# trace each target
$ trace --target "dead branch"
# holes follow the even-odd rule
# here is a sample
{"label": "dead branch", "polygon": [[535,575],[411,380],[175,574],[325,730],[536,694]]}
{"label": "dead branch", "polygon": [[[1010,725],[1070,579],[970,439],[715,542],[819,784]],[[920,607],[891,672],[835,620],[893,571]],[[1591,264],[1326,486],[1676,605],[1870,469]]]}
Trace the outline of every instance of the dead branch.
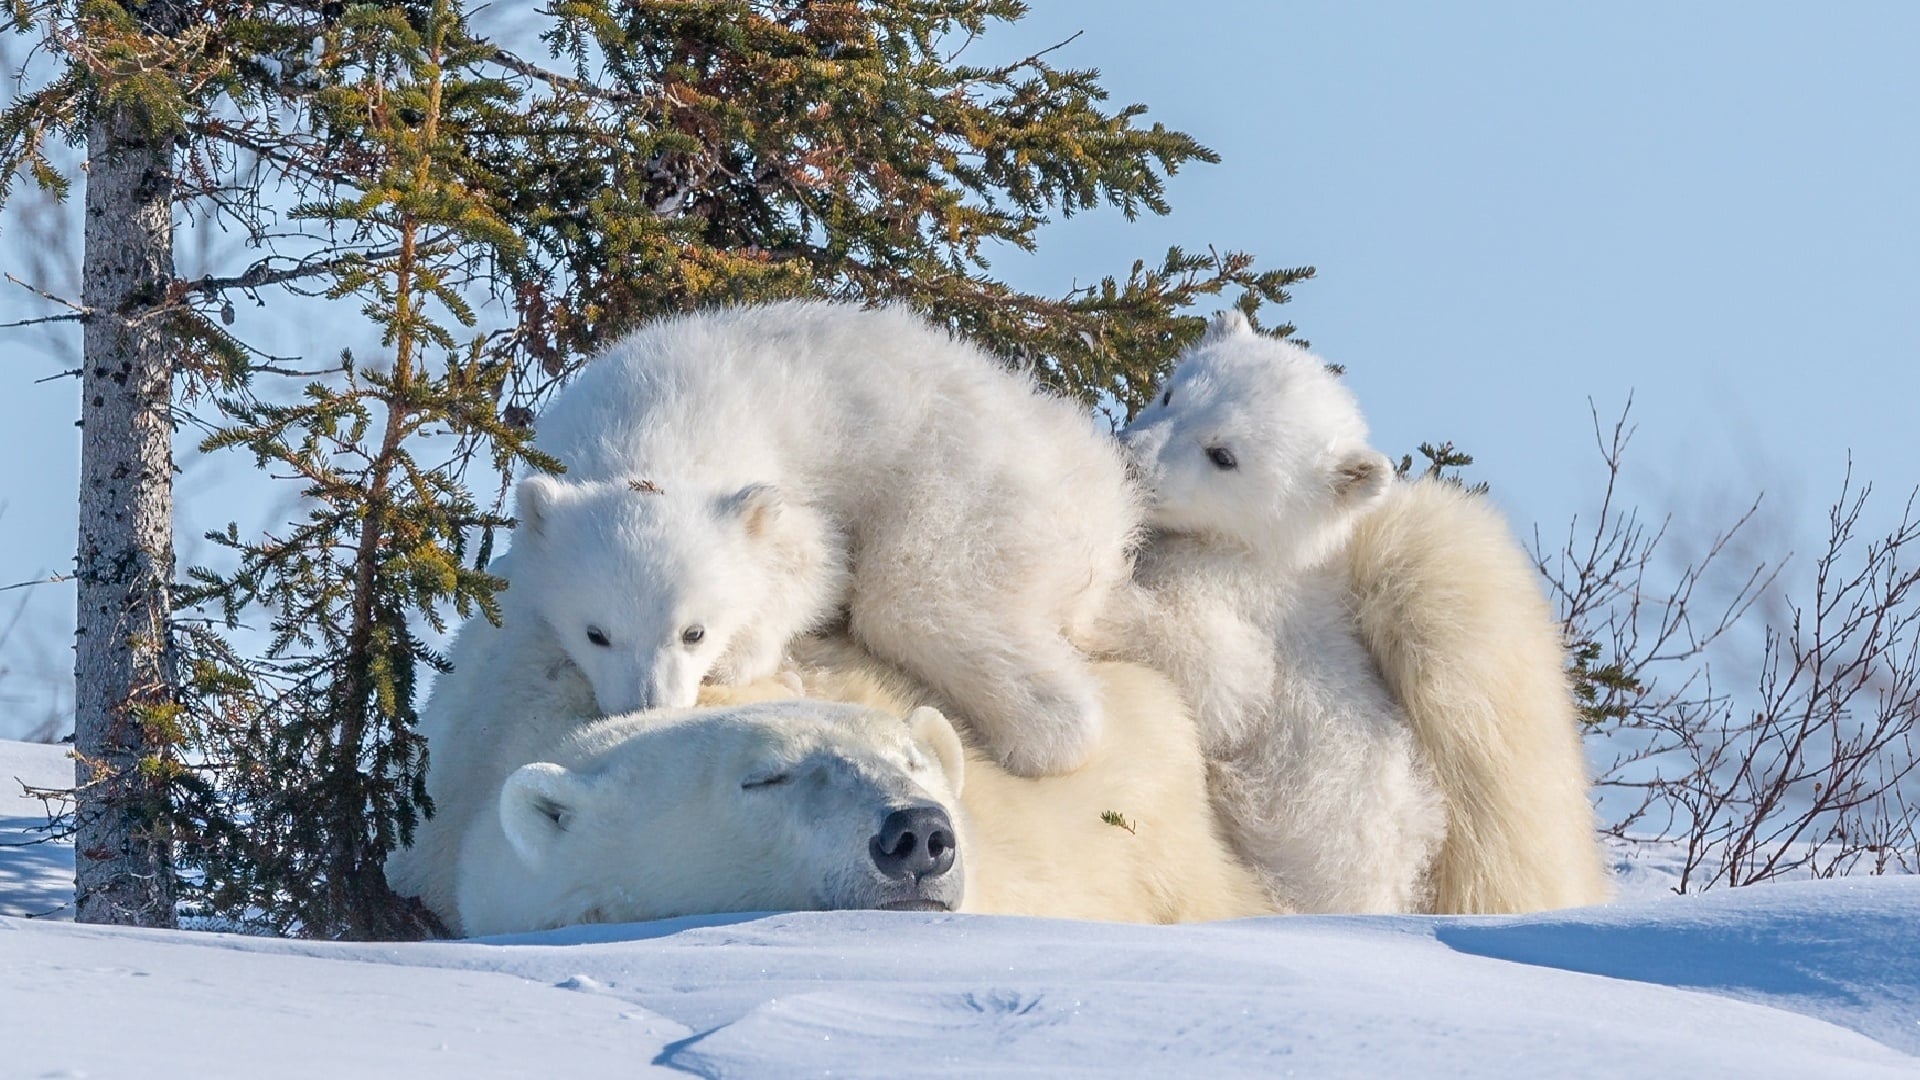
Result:
{"label": "dead branch", "polygon": [[[1865,538],[1860,525],[1872,490],[1847,473],[1829,513],[1827,537],[1804,602],[1784,595],[1780,615],[1761,626],[1756,664],[1732,635],[1747,625],[1762,597],[1779,596],[1784,558],[1747,567],[1730,563],[1736,537],[1752,532],[1758,498],[1692,560],[1671,567],[1660,558],[1672,519],[1650,526],[1619,503],[1622,462],[1631,437],[1630,402],[1609,434],[1594,413],[1596,442],[1608,475],[1597,516],[1585,526],[1576,517],[1562,546],[1549,556],[1535,529],[1534,558],[1581,662],[1575,669],[1589,701],[1590,739],[1612,752],[1594,781],[1614,836],[1680,844],[1684,854],[1679,890],[1748,884],[1799,874],[1879,873],[1920,863],[1920,804],[1910,795],[1920,772],[1914,744],[1920,715],[1920,521],[1911,495],[1898,524],[1881,536]],[[1716,680],[1714,663],[1748,677]]]}

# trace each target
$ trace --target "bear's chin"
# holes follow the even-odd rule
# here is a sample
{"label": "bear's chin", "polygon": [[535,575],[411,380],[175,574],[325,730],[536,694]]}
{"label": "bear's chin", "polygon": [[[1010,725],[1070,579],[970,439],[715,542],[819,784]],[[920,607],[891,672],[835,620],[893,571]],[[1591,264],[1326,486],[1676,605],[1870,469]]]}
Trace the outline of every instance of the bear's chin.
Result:
{"label": "bear's chin", "polygon": [[919,912],[950,912],[954,909],[951,904],[931,899],[905,899],[885,902],[876,906],[876,910]]}

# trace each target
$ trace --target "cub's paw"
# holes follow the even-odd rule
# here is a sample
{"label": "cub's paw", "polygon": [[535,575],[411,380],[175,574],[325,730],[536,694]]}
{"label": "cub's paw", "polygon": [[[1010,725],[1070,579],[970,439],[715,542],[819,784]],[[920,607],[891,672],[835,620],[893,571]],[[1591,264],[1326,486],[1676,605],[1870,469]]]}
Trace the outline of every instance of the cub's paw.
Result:
{"label": "cub's paw", "polygon": [[1088,696],[1081,700],[1072,700],[1079,695],[1063,695],[1050,701],[1043,700],[1032,712],[1014,719],[1013,727],[1003,729],[1004,737],[996,740],[999,760],[1008,771],[1016,775],[1032,777],[1070,773],[1084,765],[1098,748],[1104,729],[1104,718],[1097,704]]}
{"label": "cub's paw", "polygon": [[699,689],[697,705],[707,707],[740,705],[766,701],[784,700],[804,696],[800,677],[792,671],[781,671],[775,674],[739,685],[729,685],[721,683],[704,683]]}

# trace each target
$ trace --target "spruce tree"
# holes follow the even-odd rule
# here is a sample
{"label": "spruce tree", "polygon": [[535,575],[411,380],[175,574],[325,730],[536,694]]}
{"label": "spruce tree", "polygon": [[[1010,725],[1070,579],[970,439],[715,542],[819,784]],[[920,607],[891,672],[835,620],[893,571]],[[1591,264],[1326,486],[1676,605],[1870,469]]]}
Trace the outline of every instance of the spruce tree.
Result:
{"label": "spruce tree", "polygon": [[[251,253],[232,273],[182,281],[157,260],[132,321],[157,335],[173,358],[172,408],[211,427],[204,450],[240,452],[300,485],[302,517],[267,535],[213,534],[232,554],[228,569],[194,568],[176,598],[206,618],[179,621],[179,685],[139,715],[148,734],[191,753],[140,752],[168,799],[149,834],[176,836],[198,909],[292,933],[398,937],[426,930],[420,915],[386,890],[380,867],[425,811],[426,749],[412,728],[422,672],[445,664],[426,642],[457,618],[494,616],[499,580],[486,573],[514,469],[562,467],[529,451],[530,424],[543,397],[603,341],[650,317],[714,304],[796,296],[908,304],[1086,400],[1135,405],[1178,349],[1201,332],[1209,296],[1253,312],[1311,271],[1255,270],[1248,255],[1174,252],[1056,297],[1023,294],[992,276],[991,254],[1032,248],[1047,219],[1095,209],[1165,213],[1165,177],[1212,154],[1188,135],[1144,122],[1142,107],[1109,108],[1094,71],[1055,68],[1049,52],[1000,65],[968,65],[962,45],[1025,13],[1015,0],[695,0],[553,4],[536,46],[483,34],[453,0],[394,5],[181,3],[138,6],[66,1],[16,7],[16,18],[63,66],[45,86],[15,102],[0,123],[2,194],[23,174],[61,190],[55,139],[75,140],[129,101],[158,140],[146,163],[171,183],[143,190],[241,237]],[[237,304],[296,307],[293,294],[321,298],[380,329],[377,354],[342,352],[316,324],[312,354],[340,358],[323,372],[267,356],[233,335]],[[168,583],[159,569],[143,586],[164,627]],[[260,649],[235,629],[250,623],[271,631]],[[88,339],[108,309],[86,307]],[[125,200],[101,213],[135,215]]]}

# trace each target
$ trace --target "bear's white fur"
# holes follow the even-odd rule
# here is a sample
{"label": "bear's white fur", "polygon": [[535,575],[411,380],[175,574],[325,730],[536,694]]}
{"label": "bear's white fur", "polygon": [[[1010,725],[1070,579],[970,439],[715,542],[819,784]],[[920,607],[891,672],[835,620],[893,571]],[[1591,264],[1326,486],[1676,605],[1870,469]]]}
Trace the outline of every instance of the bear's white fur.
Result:
{"label": "bear's white fur", "polygon": [[603,712],[691,705],[704,678],[739,684],[773,673],[790,638],[845,615],[847,631],[874,652],[946,695],[1010,770],[1029,775],[1067,771],[1086,759],[1100,738],[1097,696],[1080,648],[1126,581],[1140,512],[1119,451],[1096,433],[1085,411],[904,310],[792,301],[663,319],[614,344],[556,397],[538,422],[537,447],[568,465],[566,478],[530,477],[519,488],[518,572],[505,601],[508,621],[541,620],[587,678]]}
{"label": "bear's white fur", "polygon": [[[963,828],[972,841],[965,911],[1149,923],[1204,921],[1282,912],[1253,872],[1235,856],[1208,798],[1206,767],[1191,714],[1176,688],[1163,674],[1135,663],[1105,662],[1093,665],[1109,729],[1090,761],[1071,774],[1038,778],[1015,777],[976,747],[966,749]],[[805,638],[795,643],[793,664],[781,678],[796,679],[807,696],[858,703],[894,715],[945,704],[941,697],[842,639]],[[794,692],[778,682],[764,681],[742,689],[708,688],[702,700],[755,700]]]}
{"label": "bear's white fur", "polygon": [[[388,862],[388,881],[402,895],[417,895],[455,933],[493,933],[591,919],[635,919],[738,907],[813,906],[794,893],[776,895],[752,868],[726,865],[706,887],[675,877],[672,897],[656,889],[651,863],[624,861],[648,848],[609,849],[605,844],[671,844],[734,827],[725,805],[704,801],[663,816],[665,792],[732,791],[712,773],[711,736],[695,736],[689,709],[591,721],[591,693],[568,661],[543,671],[544,656],[508,651],[509,635],[477,619],[461,632],[454,658],[487,665],[505,692],[518,679],[534,679],[535,692],[434,697],[422,719],[430,741],[428,788],[438,810]],[[1084,767],[1066,776],[1032,779],[1013,776],[980,750],[966,749],[963,764],[920,708],[941,698],[843,639],[796,641],[794,667],[743,687],[704,686],[702,715],[731,714],[746,705],[805,694],[867,713],[916,718],[917,742],[941,763],[939,778],[915,780],[952,812],[965,880],[962,911],[1144,922],[1194,921],[1274,913],[1278,908],[1222,837],[1207,795],[1205,769],[1192,721],[1175,689],[1162,675],[1135,664],[1099,663],[1091,669],[1110,723],[1107,737]],[[567,874],[540,876],[514,845],[500,816],[512,776],[540,761],[591,777],[613,768],[623,780],[592,787],[593,792],[625,791],[625,803],[594,801],[593,820],[618,819],[622,831],[647,835],[595,841],[597,858],[577,870],[612,875],[568,884]],[[860,761],[898,749],[886,726],[857,721],[844,742],[809,733],[804,738]],[[735,720],[736,727],[822,717],[811,702],[792,702],[798,709]],[[641,776],[642,767],[710,775],[706,789]],[[535,768],[512,795],[540,794],[549,770]],[[659,725],[667,734],[647,736],[644,754],[617,745]],[[820,866],[787,874],[790,881],[817,882]],[[837,826],[823,832],[824,843],[847,843]],[[942,792],[959,795],[958,811]]]}
{"label": "bear's white fur", "polygon": [[1379,676],[1345,609],[1339,581],[1310,572],[1277,579],[1243,556],[1215,551],[1190,536],[1168,536],[1145,552],[1138,572],[1156,611],[1130,639],[1139,656],[1170,673],[1194,702],[1209,765],[1213,796],[1239,852],[1261,871],[1277,900],[1306,913],[1373,913],[1423,911],[1428,903],[1428,872],[1446,829],[1446,806],[1404,714]]}
{"label": "bear's white fur", "polygon": [[1136,573],[1150,599],[1132,621],[1130,652],[1169,671],[1193,700],[1213,772],[1215,795],[1237,843],[1283,899],[1307,911],[1522,911],[1600,901],[1606,890],[1563,649],[1525,557],[1486,502],[1438,483],[1397,483],[1388,460],[1368,446],[1365,421],[1351,393],[1310,352],[1263,336],[1235,312],[1216,321],[1122,435],[1150,491],[1149,524],[1160,531]]}
{"label": "bear's white fur", "polygon": [[[949,814],[961,768],[959,741],[943,717],[932,709],[917,710],[907,720],[858,706],[795,700],[707,709],[658,710],[602,719],[565,735],[499,784],[495,812],[474,817],[457,858],[455,924],[468,935],[486,935],[598,922],[626,922],[712,912],[892,907],[952,911],[962,901],[969,845],[954,835]],[[883,841],[896,848],[904,837],[907,852],[924,860],[891,874],[883,869]],[[919,829],[887,830],[896,812],[920,813]]]}
{"label": "bear's white fur", "polygon": [[1449,828],[1433,873],[1433,910],[1442,913],[1511,913],[1602,903],[1611,896],[1611,881],[1597,834],[1578,716],[1566,674],[1568,661],[1557,620],[1540,589],[1536,568],[1489,500],[1441,480],[1394,484],[1382,504],[1358,522],[1345,554],[1354,624],[1408,717],[1449,801]]}
{"label": "bear's white fur", "polygon": [[[384,868],[390,885],[401,895],[416,896],[443,921],[454,915],[454,866],[473,814],[490,806],[504,778],[521,765],[537,760],[541,750],[601,715],[589,684],[551,635],[531,620],[495,625],[477,614],[460,627],[447,656],[454,669],[436,679],[416,725],[426,740],[428,759],[426,787],[435,812],[417,823],[410,846],[395,848]],[[511,580],[516,575],[514,551],[495,559],[489,570]]]}

